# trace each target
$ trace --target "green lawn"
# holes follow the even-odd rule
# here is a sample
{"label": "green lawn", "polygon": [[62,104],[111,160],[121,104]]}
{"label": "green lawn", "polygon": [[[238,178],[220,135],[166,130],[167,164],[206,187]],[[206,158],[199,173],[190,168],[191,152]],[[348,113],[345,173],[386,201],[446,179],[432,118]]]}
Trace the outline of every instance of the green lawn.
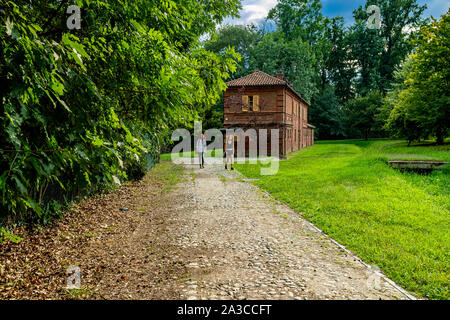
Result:
{"label": "green lawn", "polygon": [[425,145],[408,147],[403,141],[373,140],[368,141],[349,140],[345,141],[323,141],[289,159],[281,162],[278,174],[271,176],[260,176],[260,165],[237,164],[236,168],[247,177],[261,179],[253,183],[272,194],[276,198],[286,203],[335,239],[346,246],[368,263],[380,267],[388,277],[417,295],[434,299],[449,299],[449,257],[450,165],[427,175],[396,171],[387,165],[388,159],[437,159],[450,161],[450,145],[442,146]]}

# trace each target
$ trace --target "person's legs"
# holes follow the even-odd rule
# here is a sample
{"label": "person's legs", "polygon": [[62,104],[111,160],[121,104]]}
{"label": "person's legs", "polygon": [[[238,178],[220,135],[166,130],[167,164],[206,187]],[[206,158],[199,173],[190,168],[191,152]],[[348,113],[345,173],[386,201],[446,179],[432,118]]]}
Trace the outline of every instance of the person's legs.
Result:
{"label": "person's legs", "polygon": [[204,151],[202,154],[202,167],[204,168],[205,161],[204,158]]}
{"label": "person's legs", "polygon": [[235,153],[231,154],[230,159],[231,157],[231,170],[234,170],[233,166],[234,162],[234,154]]}
{"label": "person's legs", "polygon": [[199,165],[201,169],[202,167],[202,154],[200,151],[198,154],[199,160]]}

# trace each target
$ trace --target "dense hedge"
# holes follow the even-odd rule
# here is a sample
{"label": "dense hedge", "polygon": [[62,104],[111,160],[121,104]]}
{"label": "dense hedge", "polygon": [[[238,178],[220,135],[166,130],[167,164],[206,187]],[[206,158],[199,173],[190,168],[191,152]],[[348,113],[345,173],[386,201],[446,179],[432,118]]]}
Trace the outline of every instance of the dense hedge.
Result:
{"label": "dense hedge", "polygon": [[81,8],[81,29],[68,30],[66,9],[73,1],[39,0],[1,1],[0,11],[0,224],[15,221],[45,222],[67,202],[76,197],[103,190],[129,178],[139,178],[148,166],[148,159],[157,160],[159,150],[170,130],[178,126],[187,126],[196,116],[198,112],[214,104],[225,87],[224,81],[235,69],[235,51],[229,50],[219,55],[204,50],[197,41],[201,35],[212,30],[227,14],[235,15],[239,8],[239,0],[177,1],[143,0],[79,0],[74,2]]}

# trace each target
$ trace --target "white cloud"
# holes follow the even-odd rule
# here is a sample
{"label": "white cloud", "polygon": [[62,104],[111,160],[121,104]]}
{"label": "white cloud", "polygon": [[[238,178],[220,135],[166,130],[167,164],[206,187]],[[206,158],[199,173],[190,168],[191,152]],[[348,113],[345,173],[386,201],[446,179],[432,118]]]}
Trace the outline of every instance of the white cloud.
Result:
{"label": "white cloud", "polygon": [[277,3],[277,0],[243,0],[242,3],[242,9],[240,13],[240,18],[234,19],[226,19],[225,23],[232,24],[246,24],[257,23],[266,17],[270,9],[274,7]]}

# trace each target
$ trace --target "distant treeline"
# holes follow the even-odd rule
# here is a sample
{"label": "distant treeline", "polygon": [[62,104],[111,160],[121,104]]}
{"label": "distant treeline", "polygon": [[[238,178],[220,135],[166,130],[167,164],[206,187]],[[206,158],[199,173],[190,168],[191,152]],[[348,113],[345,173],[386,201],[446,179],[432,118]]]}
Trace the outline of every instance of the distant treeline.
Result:
{"label": "distant treeline", "polygon": [[[359,138],[394,136],[406,138],[410,141],[434,137],[440,144],[449,132],[449,59],[450,53],[449,14],[443,15],[439,21],[421,18],[426,6],[420,6],[416,0],[372,0],[353,11],[354,23],[347,27],[342,17],[330,18],[322,15],[320,0],[279,0],[277,5],[270,11],[266,20],[258,26],[225,26],[219,29],[217,35],[205,42],[205,48],[220,54],[228,47],[233,47],[243,57],[233,78],[246,75],[257,69],[274,75],[281,70],[297,91],[310,103],[309,122],[316,126],[316,139]],[[373,11],[367,10],[372,4],[380,8],[381,24],[379,29],[372,28]],[[206,122],[216,125],[222,121],[220,112],[213,110],[205,115]],[[275,23],[276,28],[266,28],[271,23]]]}

